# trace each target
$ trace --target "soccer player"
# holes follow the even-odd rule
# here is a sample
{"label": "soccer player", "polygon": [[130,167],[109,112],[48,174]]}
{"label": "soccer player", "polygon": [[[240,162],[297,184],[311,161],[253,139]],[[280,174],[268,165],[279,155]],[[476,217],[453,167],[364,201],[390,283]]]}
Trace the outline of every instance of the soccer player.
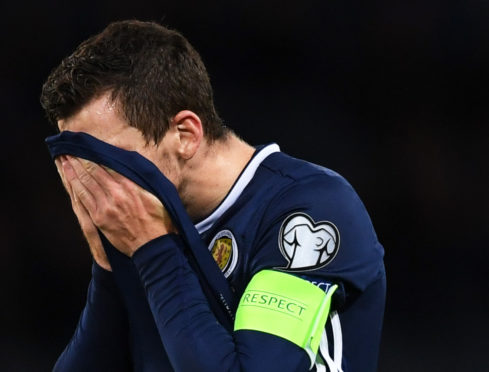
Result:
{"label": "soccer player", "polygon": [[283,154],[276,144],[252,147],[223,125],[214,107],[212,90],[206,70],[197,52],[182,35],[152,22],[126,21],[110,24],[103,32],[86,40],[51,73],[43,87],[41,102],[50,120],[57,125],[61,133],[46,140],[94,259],[87,301],[74,335],[55,365],[54,371],[324,371],[367,372],[376,370],[385,298],[385,275],[382,249],[363,204],[349,183],[334,171]]}

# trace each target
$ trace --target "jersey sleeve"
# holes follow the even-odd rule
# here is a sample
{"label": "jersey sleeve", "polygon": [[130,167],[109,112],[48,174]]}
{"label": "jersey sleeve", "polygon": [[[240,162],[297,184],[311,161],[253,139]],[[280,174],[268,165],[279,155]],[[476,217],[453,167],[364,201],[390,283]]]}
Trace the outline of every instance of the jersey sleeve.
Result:
{"label": "jersey sleeve", "polygon": [[379,243],[370,218],[362,202],[350,184],[342,177],[331,171],[322,175],[316,175],[295,182],[276,196],[269,204],[260,225],[251,259],[250,270],[253,274],[261,270],[271,268],[293,274],[308,279],[316,284],[320,282],[339,282],[344,286],[353,290],[362,291],[379,276],[383,266],[383,248]]}
{"label": "jersey sleeve", "polygon": [[274,370],[307,371],[310,367],[309,357],[303,349],[284,339],[270,334],[250,330],[228,333],[216,320],[203,293],[196,275],[191,269],[183,252],[183,243],[179,235],[171,234],[155,239],[142,247],[133,255],[133,261],[138,271],[162,341],[174,371],[270,371]]}
{"label": "jersey sleeve", "polygon": [[132,371],[131,363],[129,358],[128,327],[124,306],[118,294],[112,274],[94,263],[92,269],[92,278],[88,288],[87,301],[79,320],[75,333],[56,363],[53,371],[59,372],[96,371]]}
{"label": "jersey sleeve", "polygon": [[331,305],[331,313],[321,340],[319,365],[327,365],[330,371],[376,371],[385,300],[385,274],[383,262],[383,248],[378,240],[370,218],[358,195],[345,179],[333,172],[328,171],[323,175],[297,180],[275,197],[269,204],[263,217],[251,257],[249,270],[252,275],[266,269],[279,270],[307,280],[326,292],[337,285]]}

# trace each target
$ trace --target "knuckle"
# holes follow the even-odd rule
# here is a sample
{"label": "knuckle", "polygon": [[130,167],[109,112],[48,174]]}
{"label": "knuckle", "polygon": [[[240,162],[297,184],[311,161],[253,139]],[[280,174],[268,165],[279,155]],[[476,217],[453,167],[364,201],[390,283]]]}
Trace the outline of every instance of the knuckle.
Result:
{"label": "knuckle", "polygon": [[85,184],[89,183],[91,181],[91,177],[89,173],[84,173],[86,172],[82,173],[79,177],[81,182]]}
{"label": "knuckle", "polygon": [[121,186],[129,190],[131,190],[135,189],[135,185],[132,181],[125,177],[122,177],[120,181]]}
{"label": "knuckle", "polygon": [[120,207],[125,204],[126,195],[123,191],[123,190],[119,188],[115,188],[112,192],[112,199],[115,206]]}
{"label": "knuckle", "polygon": [[96,211],[92,214],[92,220],[95,225],[101,228],[105,227],[106,223],[115,217],[116,213],[116,211],[114,207],[109,203],[102,203],[97,206],[97,207]]}
{"label": "knuckle", "polygon": [[93,174],[96,170],[96,164],[92,162],[86,161],[84,162],[84,166],[87,172],[91,174]]}
{"label": "knuckle", "polygon": [[104,222],[103,214],[99,213],[101,212],[97,212],[92,215],[92,220],[95,225],[99,227],[103,227],[103,220]]}
{"label": "knuckle", "polygon": [[95,225],[100,227],[103,222],[105,218],[106,212],[106,208],[101,207],[97,207],[97,209],[91,214],[91,218],[93,222]]}
{"label": "knuckle", "polygon": [[78,195],[79,199],[83,201],[88,199],[89,195],[89,193],[84,189],[82,189],[78,191]]}

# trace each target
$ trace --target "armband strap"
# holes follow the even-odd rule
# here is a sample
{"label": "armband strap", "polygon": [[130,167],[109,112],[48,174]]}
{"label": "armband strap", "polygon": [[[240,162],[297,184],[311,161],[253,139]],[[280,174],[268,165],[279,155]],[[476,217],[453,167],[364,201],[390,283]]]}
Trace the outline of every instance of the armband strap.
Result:
{"label": "armband strap", "polygon": [[313,363],[316,356],[324,327],[326,323],[330,308],[332,296],[338,286],[334,285],[326,293],[322,290],[308,281],[287,273],[270,270],[263,270],[256,274],[249,283],[239,303],[235,321],[234,330],[255,330],[275,335],[287,339],[305,350]]}

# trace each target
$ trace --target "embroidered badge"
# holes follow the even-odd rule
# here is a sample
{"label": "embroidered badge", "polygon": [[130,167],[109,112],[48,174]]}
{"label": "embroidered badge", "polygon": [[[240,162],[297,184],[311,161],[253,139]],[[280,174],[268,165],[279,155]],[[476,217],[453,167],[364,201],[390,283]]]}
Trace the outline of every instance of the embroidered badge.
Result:
{"label": "embroidered badge", "polygon": [[286,218],[281,227],[278,241],[281,253],[287,259],[288,263],[287,267],[280,268],[290,271],[295,271],[314,270],[323,267],[331,262],[335,257],[339,249],[340,239],[339,231],[333,223],[326,221],[315,222],[310,216],[304,213],[294,213]]}
{"label": "embroidered badge", "polygon": [[209,249],[214,259],[223,273],[226,278],[230,275],[235,268],[237,263],[237,258],[238,254],[236,241],[233,234],[228,230],[222,230],[213,238],[209,246]]}

